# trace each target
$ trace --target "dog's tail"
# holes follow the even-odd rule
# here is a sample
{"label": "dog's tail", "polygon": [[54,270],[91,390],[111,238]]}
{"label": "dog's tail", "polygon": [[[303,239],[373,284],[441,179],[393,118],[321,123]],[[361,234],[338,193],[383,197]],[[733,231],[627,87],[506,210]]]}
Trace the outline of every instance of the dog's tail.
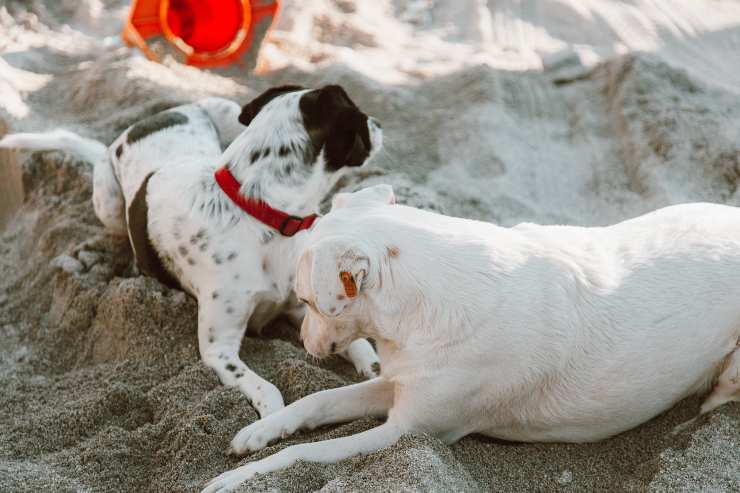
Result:
{"label": "dog's tail", "polygon": [[95,164],[105,159],[107,155],[107,148],[103,143],[90,139],[84,138],[71,132],[60,129],[44,133],[20,133],[10,134],[0,139],[0,148],[19,148],[33,150],[63,150],[77,155],[85,160]]}
{"label": "dog's tail", "polygon": [[236,103],[228,99],[217,97],[209,97],[196,102],[196,105],[203,109],[207,113],[217,130],[219,137],[220,144],[223,149],[227,148],[246,128],[238,120],[241,111],[241,107]]}
{"label": "dog's tail", "polygon": [[58,129],[44,133],[17,133],[7,135],[0,140],[0,148],[15,148],[33,150],[61,150],[69,152],[93,164],[94,168],[93,185],[93,204],[98,217],[112,234],[125,236],[127,233],[123,192],[113,171],[108,154],[108,148],[102,143],[93,139],[85,138],[66,130]]}

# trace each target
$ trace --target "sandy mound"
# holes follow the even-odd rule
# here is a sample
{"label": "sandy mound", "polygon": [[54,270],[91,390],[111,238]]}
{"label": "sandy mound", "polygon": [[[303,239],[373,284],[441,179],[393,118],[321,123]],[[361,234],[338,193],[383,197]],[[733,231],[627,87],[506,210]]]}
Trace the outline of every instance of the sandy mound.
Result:
{"label": "sandy mound", "polygon": [[[530,11],[513,2],[449,2],[407,1],[358,3],[335,0],[290,3],[263,55],[272,72],[260,77],[201,72],[169,60],[163,66],[151,63],[108,40],[124,13],[121,0],[26,2],[12,0],[0,9],[0,116],[12,130],[39,130],[61,126],[110,142],[131,122],[167,107],[213,93],[243,101],[273,84],[296,82],[312,87],[332,81],[342,84],[363,109],[381,120],[388,139],[374,169],[341,182],[345,189],[378,182],[392,182],[403,202],[508,225],[523,221],[605,224],[670,203],[699,199],[738,204],[737,185],[740,174],[740,103],[732,87],[740,79],[737,38],[740,16],[732,2],[712,2],[713,8],[681,7],[633,9],[621,2],[549,1]],[[224,388],[197,359],[195,301],[134,273],[128,246],[110,240],[93,214],[89,165],[57,152],[17,155],[20,166],[12,175],[22,181],[26,198],[0,238],[0,491],[112,491],[194,492],[209,478],[241,463],[224,455],[227,444],[237,430],[257,417],[238,391]],[[388,450],[328,466],[302,463],[246,484],[240,491],[740,491],[740,406],[726,406],[677,437],[667,431],[696,412],[699,400],[691,399],[645,425],[607,441],[586,445],[508,444],[473,435],[450,447],[428,436],[407,436]],[[318,363],[306,355],[289,326],[277,321],[264,337],[245,339],[241,354],[251,367],[277,385],[288,403],[318,390],[357,381],[352,367],[337,358]],[[251,457],[262,458],[289,444],[347,435],[377,425],[370,419],[296,435]]]}

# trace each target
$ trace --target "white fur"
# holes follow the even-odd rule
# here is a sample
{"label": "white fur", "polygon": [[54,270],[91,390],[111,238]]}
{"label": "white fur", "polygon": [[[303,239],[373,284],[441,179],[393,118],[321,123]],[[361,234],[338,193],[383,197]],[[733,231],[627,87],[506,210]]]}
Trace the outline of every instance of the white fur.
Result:
{"label": "white fur", "polygon": [[[473,432],[508,440],[581,442],[600,440],[643,423],[690,395],[707,389],[718,382],[700,410],[704,413],[740,396],[740,209],[721,205],[691,204],[670,207],[608,227],[592,228],[522,224],[510,229],[392,204],[390,187],[383,186],[335,199],[335,207],[313,231],[299,262],[295,292],[310,305],[301,331],[308,352],[321,357],[332,342],[341,346],[362,335],[376,339],[382,365],[382,377],[363,383],[313,394],[238,432],[231,447],[244,454],[299,429],[354,419],[365,415],[388,416],[385,424],[355,436],[289,447],[276,454],[225,473],[208,484],[204,492],[226,491],[257,474],[284,468],[301,459],[327,463],[390,446],[403,432],[429,432],[449,443]],[[338,272],[351,271],[358,281],[359,295],[351,300],[336,298],[344,290]]]}
{"label": "white fur", "polygon": [[[198,339],[202,361],[215,370],[224,384],[238,387],[250,400],[262,417],[283,408],[283,399],[278,389],[248,368],[238,356],[245,327],[258,331],[280,313],[287,312],[298,323],[304,314],[293,293],[294,266],[307,234],[304,230],[290,238],[284,237],[238,208],[218,187],[213,176],[216,169],[228,163],[232,173],[243,185],[244,192],[290,214],[303,216],[317,212],[319,204],[339,174],[326,172],[321,154],[315,163],[304,163],[302,155],[279,156],[277,150],[281,145],[292,142],[309,143],[298,105],[302,90],[277,97],[268,103],[246,129],[238,123],[239,105],[226,99],[212,98],[168,110],[187,116],[187,123],[162,129],[130,144],[127,129],[107,150],[103,144],[61,130],[45,134],[17,134],[0,140],[0,147],[23,147],[37,149],[63,149],[77,153],[95,164],[93,201],[97,215],[113,234],[127,235],[127,210],[146,176],[154,172],[149,182],[147,196],[149,237],[159,256],[185,289],[198,299]],[[357,341],[353,350],[340,353],[352,361],[359,372],[369,377],[376,376],[377,356],[367,341]],[[373,119],[369,119],[368,127],[374,152],[382,145],[382,132]],[[252,151],[270,147],[271,155],[252,163],[250,157]],[[292,158],[296,172],[288,175],[277,172]],[[224,153],[221,147],[230,143]]]}

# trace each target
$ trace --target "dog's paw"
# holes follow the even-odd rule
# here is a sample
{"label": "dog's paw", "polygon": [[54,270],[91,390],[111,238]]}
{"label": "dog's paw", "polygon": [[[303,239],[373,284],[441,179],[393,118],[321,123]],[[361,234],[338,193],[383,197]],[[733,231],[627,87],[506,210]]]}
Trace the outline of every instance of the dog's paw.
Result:
{"label": "dog's paw", "polygon": [[237,486],[255,476],[258,472],[254,464],[256,463],[251,463],[226,472],[218,476],[207,483],[201,493],[224,493],[233,491]]}
{"label": "dog's paw", "polygon": [[230,446],[229,453],[240,457],[252,452],[260,450],[272,442],[293,434],[298,427],[297,423],[291,422],[288,418],[285,413],[278,413],[250,424],[239,431],[232,441]]}
{"label": "dog's paw", "polygon": [[248,397],[252,405],[262,418],[264,418],[284,408],[284,403],[281,392],[272,384],[264,380],[255,385],[250,386],[248,385],[240,386],[240,390]]}
{"label": "dog's paw", "polygon": [[356,365],[356,369],[358,373],[368,379],[376,378],[376,377],[380,376],[381,370],[380,361],[375,361],[362,365]]}
{"label": "dog's paw", "polygon": [[366,378],[371,379],[380,376],[381,370],[380,361],[378,356],[372,345],[365,339],[357,339],[350,344],[347,349],[340,354],[352,363],[358,373]]}

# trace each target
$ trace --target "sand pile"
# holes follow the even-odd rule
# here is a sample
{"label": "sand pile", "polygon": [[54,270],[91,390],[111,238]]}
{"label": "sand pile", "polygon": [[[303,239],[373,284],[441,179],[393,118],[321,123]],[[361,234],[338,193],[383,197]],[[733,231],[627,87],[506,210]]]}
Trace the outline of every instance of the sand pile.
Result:
{"label": "sand pile", "polygon": [[[314,87],[331,81],[341,83],[364,110],[382,121],[387,145],[370,170],[341,182],[345,189],[378,182],[393,183],[400,199],[413,205],[510,225],[519,222],[605,224],[671,203],[698,199],[737,204],[740,169],[740,101],[737,96],[740,15],[732,2],[710,2],[712,8],[688,1],[676,6],[642,2],[547,1],[528,11],[517,2],[441,1],[350,2],[337,0],[285,2],[285,15],[263,53],[271,72],[260,76],[201,72],[170,60],[156,65],[116,45],[114,37],[126,8],[121,0],[9,2],[0,6],[0,118],[13,130],[41,130],[61,126],[110,143],[127,125],[158,110],[214,93],[244,102],[270,85],[292,82]],[[198,360],[195,301],[134,273],[130,248],[107,237],[91,209],[90,165],[58,152],[17,155],[25,200],[0,237],[0,491],[195,492],[210,478],[241,463],[224,455],[229,441],[237,430],[257,417],[240,392],[224,388]],[[242,491],[740,491],[740,406],[726,406],[677,437],[667,432],[697,411],[699,400],[691,399],[643,426],[597,445],[511,444],[474,436],[449,447],[428,436],[407,436],[389,450],[327,466],[303,463],[245,484]],[[353,368],[337,358],[318,363],[306,355],[289,326],[277,321],[263,337],[246,338],[240,354],[251,367],[277,385],[288,403],[315,391],[356,381]],[[250,457],[259,459],[289,444],[347,435],[377,425],[371,419],[297,435]]]}

